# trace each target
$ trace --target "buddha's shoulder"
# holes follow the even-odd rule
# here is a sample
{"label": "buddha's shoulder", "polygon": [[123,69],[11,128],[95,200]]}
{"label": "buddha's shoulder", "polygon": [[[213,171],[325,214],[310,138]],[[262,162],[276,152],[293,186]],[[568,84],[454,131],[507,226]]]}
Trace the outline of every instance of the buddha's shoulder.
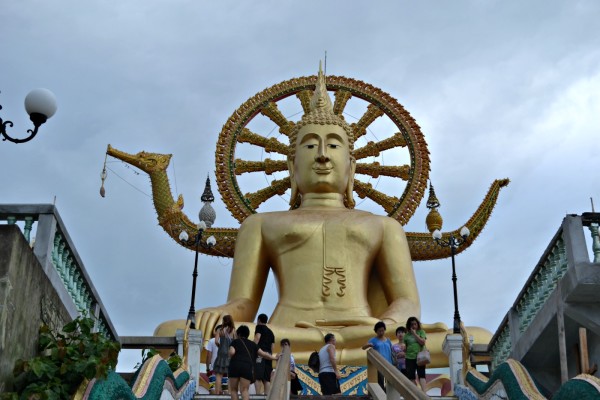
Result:
{"label": "buddha's shoulder", "polygon": [[358,218],[363,218],[378,222],[384,224],[399,224],[396,220],[388,216],[384,215],[374,214],[368,211],[352,209],[347,211],[349,213]]}
{"label": "buddha's shoulder", "polygon": [[247,217],[242,223],[247,225],[256,224],[261,224],[267,222],[271,220],[284,218],[291,217],[290,211],[275,211],[273,212],[264,212],[252,214]]}
{"label": "buddha's shoulder", "polygon": [[383,215],[374,214],[368,211],[353,209],[346,209],[342,211],[335,212],[318,210],[298,210],[292,210],[265,212],[253,214],[246,218],[243,224],[260,224],[272,221],[284,221],[296,219],[306,215],[306,214],[318,216],[326,219],[333,218],[338,218],[346,220],[350,217],[352,219],[368,220],[370,222],[388,225],[394,225],[401,226],[397,221],[390,217]]}

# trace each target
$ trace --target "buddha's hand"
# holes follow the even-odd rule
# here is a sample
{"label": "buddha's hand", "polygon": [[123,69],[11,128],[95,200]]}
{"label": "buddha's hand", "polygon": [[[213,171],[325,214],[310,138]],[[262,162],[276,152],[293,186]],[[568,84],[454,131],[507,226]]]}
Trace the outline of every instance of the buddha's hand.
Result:
{"label": "buddha's hand", "polygon": [[253,319],[253,315],[249,310],[249,302],[242,299],[237,300],[233,300],[224,305],[216,307],[210,307],[201,309],[196,312],[196,329],[201,330],[206,338],[209,338],[215,327],[217,325],[222,321],[223,316],[227,315],[231,315],[237,326],[239,322],[250,321]]}
{"label": "buddha's hand", "polygon": [[[314,325],[323,327],[328,326],[346,327],[353,326],[373,326],[381,320],[373,317],[350,317],[342,319],[338,319],[316,320]],[[383,321],[387,324],[389,322]]]}
{"label": "buddha's hand", "polygon": [[223,316],[229,314],[226,310],[220,307],[209,307],[211,308],[206,308],[196,311],[196,329],[200,330],[206,338],[210,338],[213,331],[217,324],[221,321]]}

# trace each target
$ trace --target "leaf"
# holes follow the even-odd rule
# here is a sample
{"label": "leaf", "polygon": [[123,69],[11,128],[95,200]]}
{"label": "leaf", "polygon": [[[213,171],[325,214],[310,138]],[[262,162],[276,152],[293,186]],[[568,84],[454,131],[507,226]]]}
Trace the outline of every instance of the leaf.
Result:
{"label": "leaf", "polygon": [[[94,319],[85,317],[78,317],[64,326],[61,333],[53,332],[46,325],[40,328],[38,343],[41,351],[40,356],[32,358],[28,361],[16,360],[14,368],[14,386],[21,399],[70,399],[86,376],[89,380],[95,376],[100,379],[106,378],[109,368],[116,366],[119,352],[121,348],[119,343],[111,340],[98,333],[93,333]],[[15,400],[4,396],[0,400]]]}
{"label": "leaf", "polygon": [[78,326],[78,320],[77,318],[72,321],[68,323],[63,327],[62,331],[66,333],[71,333],[76,331]]}

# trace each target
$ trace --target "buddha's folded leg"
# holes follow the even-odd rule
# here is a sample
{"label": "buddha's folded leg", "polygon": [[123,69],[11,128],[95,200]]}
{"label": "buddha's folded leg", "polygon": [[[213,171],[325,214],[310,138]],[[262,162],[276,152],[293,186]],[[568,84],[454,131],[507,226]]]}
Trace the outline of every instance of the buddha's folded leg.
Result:
{"label": "buddha's folded leg", "polygon": [[[275,351],[279,352],[279,341],[284,338],[290,339],[294,356],[298,363],[307,363],[310,353],[319,350],[324,344],[324,335],[330,332],[336,336],[337,360],[340,365],[366,365],[366,352],[360,348],[374,335],[372,326],[326,327],[308,327],[304,328],[269,325],[275,336]],[[428,368],[448,367],[448,359],[442,350],[442,344],[447,335],[452,333],[451,329],[447,330],[445,324],[437,323],[435,324],[423,324],[427,337],[426,346],[431,354],[432,361]],[[173,320],[162,323],[155,329],[154,336],[174,336],[177,329],[184,329],[186,320]],[[466,327],[467,334],[473,337],[474,343],[483,344],[488,344],[492,336],[488,330],[477,327]],[[389,326],[387,335],[391,340],[395,341],[394,333],[397,326]],[[238,322],[236,326],[247,325],[253,333],[256,324],[247,322]],[[204,342],[209,341],[210,335],[204,335]]]}

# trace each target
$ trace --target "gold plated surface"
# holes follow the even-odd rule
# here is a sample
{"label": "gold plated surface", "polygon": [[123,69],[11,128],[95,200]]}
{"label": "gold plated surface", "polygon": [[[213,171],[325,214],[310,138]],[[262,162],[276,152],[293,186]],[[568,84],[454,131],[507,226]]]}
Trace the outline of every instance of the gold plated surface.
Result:
{"label": "gold plated surface", "polygon": [[[369,126],[378,118],[385,115],[396,125],[398,132],[393,136],[378,142],[370,142],[361,148],[351,149],[357,159],[372,156],[377,156],[383,151],[398,147],[406,148],[409,154],[410,165],[396,166],[386,166],[384,170],[388,176],[397,177],[406,183],[404,191],[396,196],[378,196],[371,197],[375,202],[381,205],[389,216],[399,221],[402,225],[406,224],[415,211],[424,194],[429,172],[429,155],[424,137],[419,127],[407,111],[390,95],[375,87],[364,82],[344,77],[327,76],[326,89],[333,92],[335,99],[333,105],[334,115],[341,115],[349,99],[353,97],[359,98],[369,103],[366,111],[352,127],[356,138],[365,134]],[[250,215],[256,212],[255,204],[260,204],[267,199],[249,201],[238,184],[236,167],[237,163],[235,152],[238,143],[251,143],[268,151],[266,144],[275,140],[279,149],[285,144],[273,138],[258,138],[257,134],[250,139],[248,125],[258,114],[264,115],[277,124],[280,132],[288,136],[294,128],[295,123],[287,119],[278,108],[277,103],[286,98],[295,95],[305,111],[309,109],[310,97],[315,88],[316,76],[291,79],[272,86],[255,95],[239,107],[231,116],[223,127],[218,140],[216,154],[217,163],[216,170],[218,187],[224,202],[234,217],[241,222]],[[360,172],[374,177],[382,174],[382,169],[363,166]],[[385,204],[378,203],[381,199]],[[393,204],[388,203],[393,198]]]}
{"label": "gold plated surface", "polygon": [[[409,316],[420,316],[420,303],[411,261],[449,257],[449,249],[436,246],[429,233],[405,233],[402,227],[412,215],[423,197],[429,170],[428,152],[420,129],[410,115],[389,95],[365,83],[342,77],[328,77],[327,87],[321,75],[319,81],[314,77],[292,79],[269,88],[248,100],[229,118],[219,137],[216,154],[217,182],[224,201],[235,218],[242,222],[240,229],[207,228],[203,233],[207,237],[214,234],[218,243],[211,249],[200,249],[203,253],[234,258],[227,304],[197,311],[197,327],[208,333],[224,314],[231,314],[236,322],[253,320],[260,304],[269,272],[273,270],[278,286],[279,300],[269,323],[278,338],[287,337],[292,340],[298,360],[305,361],[312,350],[319,349],[326,331],[335,331],[338,341],[340,362],[348,364],[364,363],[365,357],[360,347],[371,336],[374,323],[382,319],[393,327],[403,324]],[[171,193],[166,171],[171,156],[144,152],[133,155],[114,149],[109,145],[106,153],[141,169],[150,175],[154,202],[160,224],[175,241],[184,230],[191,238],[196,232],[195,224],[182,212],[184,204],[182,196],[175,200]],[[472,234],[459,251],[466,249],[476,238],[489,218],[501,188],[509,183],[507,179],[495,181],[479,208],[466,224]],[[400,130],[390,138],[354,150],[355,128],[360,136],[374,120],[386,114]],[[289,175],[253,192],[242,194],[235,175],[256,171],[274,173],[287,167]],[[387,175],[406,181],[406,188],[399,198],[375,190],[370,183],[354,180],[356,171],[372,176]],[[234,159],[236,143],[247,143],[287,156],[287,163],[268,159],[258,162]],[[356,158],[364,158],[395,147],[406,147],[410,154],[410,165],[382,166],[376,162],[357,163]],[[246,126],[259,112],[268,117],[290,141],[290,145],[254,133]],[[447,365],[447,359],[441,352],[441,344],[447,332],[445,324],[425,325],[434,366]],[[295,94],[306,113],[299,122],[288,121],[278,108],[276,101]],[[255,214],[255,209],[271,197],[282,194],[291,188],[291,210]],[[356,124],[348,125],[340,114],[353,95],[371,103]],[[354,193],[373,200],[385,210],[387,217],[353,209]],[[185,321],[171,321],[160,325],[154,333],[168,336]],[[476,328],[467,328],[478,343],[487,343],[489,332]],[[335,103],[331,102],[328,91],[334,91]],[[458,234],[458,229],[442,235]]]}

